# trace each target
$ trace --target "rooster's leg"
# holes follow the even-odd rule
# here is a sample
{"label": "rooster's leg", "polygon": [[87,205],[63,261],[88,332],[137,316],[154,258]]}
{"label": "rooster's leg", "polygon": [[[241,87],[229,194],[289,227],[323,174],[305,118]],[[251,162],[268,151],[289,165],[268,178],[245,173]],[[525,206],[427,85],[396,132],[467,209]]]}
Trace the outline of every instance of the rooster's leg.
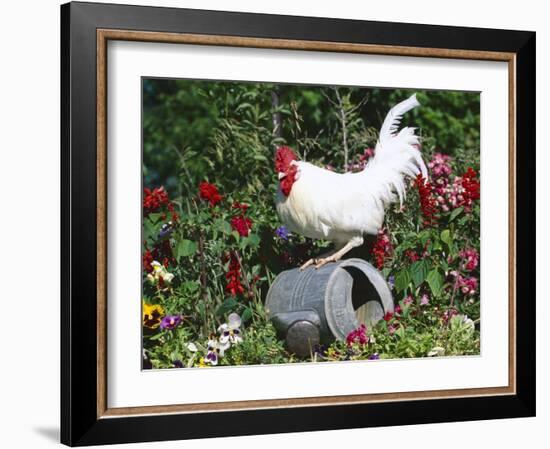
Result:
{"label": "rooster's leg", "polygon": [[316,258],[312,258],[310,259],[302,265],[300,267],[300,271],[306,270],[305,269],[310,266],[318,264],[319,262],[325,258],[328,258],[332,256],[336,251],[337,250],[332,250],[327,252]]}
{"label": "rooster's leg", "polygon": [[315,268],[318,269],[330,262],[334,262],[338,261],[347,253],[354,248],[363,244],[363,237],[356,237],[351,240],[347,243],[340,249],[334,252],[327,257],[317,259],[315,264]]}

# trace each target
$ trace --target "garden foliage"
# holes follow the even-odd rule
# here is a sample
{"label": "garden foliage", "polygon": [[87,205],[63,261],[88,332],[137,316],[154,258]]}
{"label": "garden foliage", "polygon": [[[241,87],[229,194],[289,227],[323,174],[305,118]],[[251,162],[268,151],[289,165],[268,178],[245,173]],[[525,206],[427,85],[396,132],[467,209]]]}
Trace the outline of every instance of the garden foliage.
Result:
{"label": "garden foliage", "polygon": [[406,117],[405,125],[418,126],[422,141],[422,153],[429,169],[429,179],[411,179],[404,205],[394,204],[387,212],[384,228],[366,243],[360,254],[381,271],[392,289],[397,309],[372,328],[360,327],[344,341],[313,348],[310,357],[303,360],[288,352],[267,318],[263,304],[270,285],[277,274],[321,253],[328,243],[290,234],[278,219],[273,203],[278,181],[273,169],[273,152],[278,145],[291,145],[302,159],[339,172],[361,170],[374,153],[379,125],[389,108],[414,92],[402,90],[340,88],[179,80],[145,79],[143,85],[144,104],[143,115],[143,367],[156,368],[277,363],[480,354],[479,166],[479,95],[473,93],[420,91],[417,96],[422,106]]}

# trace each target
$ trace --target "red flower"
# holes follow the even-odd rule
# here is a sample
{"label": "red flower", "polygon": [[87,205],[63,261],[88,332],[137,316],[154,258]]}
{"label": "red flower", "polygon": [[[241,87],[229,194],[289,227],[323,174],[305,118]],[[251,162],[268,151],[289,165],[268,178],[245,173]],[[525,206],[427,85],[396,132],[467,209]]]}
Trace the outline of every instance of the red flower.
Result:
{"label": "red flower", "polygon": [[163,265],[167,267],[167,266],[171,264],[175,265],[176,261],[172,253],[172,248],[168,239],[159,243],[153,248],[152,252],[152,256],[154,260],[161,261]]}
{"label": "red flower", "polygon": [[393,249],[388,235],[385,232],[385,230],[380,230],[376,241],[372,250],[373,255],[376,267],[380,270],[384,267],[384,262],[386,257],[390,255]]}
{"label": "red flower", "polygon": [[249,205],[241,203],[237,201],[233,203],[232,208],[239,209],[241,210],[243,214],[246,212],[249,207]]}
{"label": "red flower", "polygon": [[241,282],[242,277],[241,268],[238,260],[236,256],[232,254],[230,258],[229,269],[226,274],[226,278],[228,282],[226,286],[226,290],[231,296],[235,296],[239,294],[243,294],[245,290]]}
{"label": "red flower", "polygon": [[477,179],[477,174],[470,166],[464,175],[455,177],[452,184],[447,187],[446,195],[446,199],[449,204],[448,206],[444,204],[443,208],[446,212],[449,208],[453,208],[463,207],[466,212],[470,212],[474,201],[480,199],[480,184]]}
{"label": "red flower", "polygon": [[425,179],[420,173],[415,180],[415,185],[419,191],[420,204],[423,216],[423,222],[425,226],[430,226],[434,223],[435,219],[437,201],[432,194],[433,188],[430,182],[426,179]]}
{"label": "red flower", "polygon": [[480,182],[476,179],[477,175],[475,171],[470,167],[469,167],[466,172],[463,176],[462,184],[465,190],[464,195],[466,199],[466,202],[480,199]]}
{"label": "red flower", "polygon": [[387,312],[384,316],[384,318],[383,318],[386,322],[390,321],[393,317],[394,314],[391,312]]}
{"label": "red flower", "polygon": [[150,214],[150,213],[157,212],[162,206],[166,206],[170,203],[168,195],[163,186],[151,190],[147,188],[144,189],[143,206],[144,217]]}
{"label": "red flower", "polygon": [[209,202],[211,207],[213,207],[222,200],[222,196],[220,195],[216,186],[207,182],[201,182],[199,185],[199,197]]}
{"label": "red flower", "polygon": [[232,229],[238,232],[241,237],[247,237],[251,231],[252,222],[249,218],[242,216],[238,216],[231,219],[231,225]]}
{"label": "red flower", "polygon": [[405,255],[409,258],[410,262],[414,262],[419,260],[420,258],[420,257],[415,251],[411,250],[407,250],[406,252],[405,250]]}
{"label": "red flower", "polygon": [[153,271],[153,268],[151,264],[152,263],[154,259],[150,251],[146,250],[142,257],[143,270],[149,273]]}
{"label": "red flower", "polygon": [[[151,190],[147,188],[144,189],[143,206],[143,214],[145,218],[152,213],[159,212],[164,206],[171,213],[172,221],[178,222],[179,216],[175,211],[174,204],[169,199],[168,195],[163,186]],[[162,209],[161,219],[166,221],[166,211]]]}
{"label": "red flower", "polygon": [[[179,216],[175,211],[174,205],[171,201],[167,206],[168,211],[171,213],[172,221],[174,222],[178,222],[179,220]],[[162,218],[165,220],[166,218],[167,217]]]}

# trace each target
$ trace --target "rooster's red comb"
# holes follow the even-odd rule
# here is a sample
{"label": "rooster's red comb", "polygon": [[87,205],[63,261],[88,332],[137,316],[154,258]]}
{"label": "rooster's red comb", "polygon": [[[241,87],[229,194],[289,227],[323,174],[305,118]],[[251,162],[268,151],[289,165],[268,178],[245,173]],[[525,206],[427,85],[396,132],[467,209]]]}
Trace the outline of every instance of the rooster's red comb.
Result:
{"label": "rooster's red comb", "polygon": [[275,157],[275,168],[277,172],[283,173],[287,171],[290,166],[291,162],[298,159],[295,153],[290,147],[286,146],[281,146],[276,150]]}

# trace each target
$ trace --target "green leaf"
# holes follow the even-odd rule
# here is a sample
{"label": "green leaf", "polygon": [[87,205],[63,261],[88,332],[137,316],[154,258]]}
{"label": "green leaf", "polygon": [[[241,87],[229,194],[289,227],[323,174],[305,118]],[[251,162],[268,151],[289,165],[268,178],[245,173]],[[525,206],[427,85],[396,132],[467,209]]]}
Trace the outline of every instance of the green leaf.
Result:
{"label": "green leaf", "polygon": [[160,221],[163,214],[161,213],[150,213],[148,216],[148,218],[152,223],[156,224]]}
{"label": "green leaf", "polygon": [[185,290],[190,293],[194,293],[198,290],[200,286],[198,282],[196,281],[187,281],[182,284],[182,285]]}
{"label": "green leaf", "polygon": [[449,220],[449,222],[451,222],[463,211],[463,207],[459,207],[459,208],[454,209],[451,214]]}
{"label": "green leaf", "polygon": [[417,261],[412,264],[410,268],[410,274],[415,287],[420,286],[425,280],[428,273],[428,268],[427,263],[423,260]]}
{"label": "green leaf", "polygon": [[231,234],[232,230],[230,223],[224,220],[221,224],[221,229],[223,233],[228,235]]}
{"label": "green leaf", "polygon": [[427,276],[426,280],[434,296],[438,296],[441,290],[443,285],[444,279],[437,268],[430,271]]}
{"label": "green leaf", "polygon": [[249,103],[241,103],[235,110],[236,112],[241,110],[249,108],[250,109],[254,107]]}
{"label": "green leaf", "polygon": [[252,317],[252,311],[248,306],[243,312],[241,316],[242,321],[245,322],[249,321]]}
{"label": "green leaf", "polygon": [[235,298],[227,298],[218,308],[216,311],[216,315],[219,316],[225,315],[238,305],[238,303]]}
{"label": "green leaf", "polygon": [[395,279],[395,285],[394,285],[397,291],[400,292],[404,290],[409,286],[411,279],[409,273],[407,269],[402,269],[397,275]]}
{"label": "green leaf", "polygon": [[149,218],[145,218],[143,221],[143,227],[144,239],[147,240],[152,239],[150,240],[155,240],[157,235],[157,227]]}
{"label": "green leaf", "polygon": [[397,330],[396,330],[394,335],[398,336],[400,338],[404,338],[405,336],[405,330],[403,326],[399,326]]}
{"label": "green leaf", "polygon": [[424,246],[425,246],[428,240],[430,239],[431,235],[431,231],[429,230],[423,230],[419,235],[418,237],[423,247]]}
{"label": "green leaf", "polygon": [[184,239],[178,243],[178,244],[176,248],[176,255],[177,259],[181,258],[182,257],[188,257],[196,253],[197,249],[197,245],[196,242],[190,240]]}
{"label": "green leaf", "polygon": [[248,237],[248,243],[251,247],[255,248],[259,245],[261,240],[259,236],[256,234],[250,234]]}
{"label": "green leaf", "polygon": [[162,333],[158,333],[156,334],[155,334],[148,339],[151,340],[157,340],[165,335]]}
{"label": "green leaf", "polygon": [[451,233],[449,229],[446,229],[442,231],[440,236],[441,240],[449,246],[452,244],[452,240],[453,240]]}
{"label": "green leaf", "polygon": [[248,245],[249,243],[249,238],[247,237],[242,237],[239,243],[239,248],[242,252]]}

